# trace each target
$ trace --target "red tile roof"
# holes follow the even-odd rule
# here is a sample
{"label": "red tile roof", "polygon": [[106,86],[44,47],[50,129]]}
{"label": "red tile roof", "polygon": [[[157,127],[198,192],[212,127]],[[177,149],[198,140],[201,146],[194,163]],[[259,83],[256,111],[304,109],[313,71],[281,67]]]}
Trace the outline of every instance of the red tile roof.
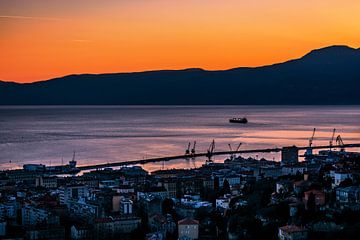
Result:
{"label": "red tile roof", "polygon": [[303,228],[295,225],[287,225],[279,228],[281,229],[281,230],[288,233],[297,232],[305,231],[306,229]]}
{"label": "red tile roof", "polygon": [[178,225],[198,225],[199,223],[199,221],[192,219],[186,218],[184,219],[183,219],[179,221],[178,220]]}

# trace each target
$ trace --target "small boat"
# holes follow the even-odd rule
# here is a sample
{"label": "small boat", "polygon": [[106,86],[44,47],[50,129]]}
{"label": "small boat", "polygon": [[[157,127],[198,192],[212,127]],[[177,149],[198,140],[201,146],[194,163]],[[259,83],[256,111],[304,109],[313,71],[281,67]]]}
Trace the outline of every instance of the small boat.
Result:
{"label": "small boat", "polygon": [[229,119],[229,122],[232,123],[241,123],[246,124],[248,122],[247,118],[243,117],[245,118],[235,118]]}

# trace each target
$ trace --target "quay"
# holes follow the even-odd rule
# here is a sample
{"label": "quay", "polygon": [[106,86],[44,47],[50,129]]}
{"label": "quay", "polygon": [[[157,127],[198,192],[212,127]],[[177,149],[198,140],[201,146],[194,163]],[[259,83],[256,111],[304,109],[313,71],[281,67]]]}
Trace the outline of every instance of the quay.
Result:
{"label": "quay", "polygon": [[[207,157],[223,155],[227,155],[247,153],[262,153],[279,152],[288,147],[283,147],[281,148],[277,148],[255,149],[248,150],[226,151],[215,151],[210,153],[206,152],[191,154],[187,154],[171,156],[162,157],[128,161],[99,164],[91,165],[79,166],[76,168],[82,171],[85,170],[98,169],[112,167],[116,167],[130,165],[145,164],[149,163],[162,162],[180,159],[186,159],[200,157]],[[344,144],[340,146],[336,145],[332,146],[331,145],[311,146],[310,149],[323,149],[346,148],[356,148],[360,147],[360,143],[354,143],[352,144]],[[292,146],[297,148],[297,150],[305,150],[309,149],[309,146],[304,146],[300,147]]]}

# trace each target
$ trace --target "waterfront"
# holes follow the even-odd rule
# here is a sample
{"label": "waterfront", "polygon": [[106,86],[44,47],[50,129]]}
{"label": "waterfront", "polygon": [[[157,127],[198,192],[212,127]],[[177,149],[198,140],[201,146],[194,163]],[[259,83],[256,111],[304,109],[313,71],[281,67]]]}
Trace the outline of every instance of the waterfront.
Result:
{"label": "waterfront", "polygon": [[[328,144],[332,129],[336,128],[346,143],[360,142],[360,106],[354,106],[176,106],[55,106],[25,106],[9,107],[0,107],[0,165],[1,169],[18,168],[25,163],[41,163],[49,165],[61,164],[61,159],[64,158],[64,163],[71,159],[73,150],[76,150],[78,165],[111,162],[172,155],[183,154],[188,142],[196,140],[198,151],[205,151],[214,137],[217,150],[228,150],[227,144],[230,143],[235,147],[239,142],[243,143],[242,149],[277,147],[295,144],[305,146],[313,128],[317,128],[314,145]],[[197,159],[196,163],[182,160],[165,163],[165,168],[180,167],[189,168],[201,165],[204,159]],[[245,116],[249,119],[249,123],[245,125],[232,124],[228,123],[228,118]],[[162,163],[147,164],[144,169],[155,170],[162,168]],[[279,160],[278,154],[267,154],[266,158]],[[217,160],[223,160],[223,157],[218,157]]]}
{"label": "waterfront", "polygon": [[[86,168],[78,175],[50,175],[43,165],[27,165],[23,170],[1,171],[1,198],[0,208],[5,209],[3,217],[20,221],[23,225],[15,227],[11,221],[4,221],[0,223],[10,228],[0,234],[13,237],[27,237],[34,233],[47,237],[51,235],[56,239],[114,239],[114,235],[121,239],[179,239],[185,223],[197,226],[193,234],[211,239],[240,239],[241,234],[250,239],[262,239],[269,235],[272,239],[295,232],[302,235],[300,239],[318,239],[317,234],[323,234],[321,226],[330,222],[331,226],[326,232],[350,239],[358,234],[356,226],[349,219],[359,217],[360,201],[357,197],[359,190],[359,148],[348,148],[344,151],[324,151],[320,154],[306,155],[306,161],[299,162],[298,148],[290,147],[282,149],[280,164],[280,153],[248,153],[224,162],[226,155],[213,156],[213,160],[224,163],[204,164],[205,157],[187,160],[181,159],[168,162],[147,163],[141,166],[131,166],[93,170]],[[360,143],[360,107],[324,106],[320,107],[254,106],[93,106],[42,106],[0,107],[0,128],[1,132],[0,145],[2,169],[16,169],[29,162],[53,166],[67,163],[72,157],[72,151],[76,150],[76,159],[79,166],[120,162],[180,154],[184,154],[189,141],[197,141],[197,154],[207,155],[206,151],[213,138],[216,142],[214,154],[227,150],[230,142],[234,150],[241,141],[241,150],[281,147],[295,145],[302,147],[307,145],[315,126],[316,130],[313,148],[331,144],[329,140],[334,135],[333,145],[335,150],[339,133],[345,144]],[[246,117],[250,120],[248,124],[228,123],[231,117]],[[253,226],[257,228],[247,227],[245,234],[240,231],[244,226]],[[21,218],[14,214],[21,210]],[[64,211],[65,215],[59,215],[58,210]],[[269,160],[258,161],[262,156]],[[168,202],[172,207],[166,208]],[[335,212],[336,216],[328,217]]]}

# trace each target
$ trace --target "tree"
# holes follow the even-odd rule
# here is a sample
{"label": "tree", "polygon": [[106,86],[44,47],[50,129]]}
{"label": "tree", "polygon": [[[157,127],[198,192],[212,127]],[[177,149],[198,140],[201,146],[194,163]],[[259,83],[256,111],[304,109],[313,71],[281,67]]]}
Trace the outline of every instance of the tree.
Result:
{"label": "tree", "polygon": [[311,192],[308,199],[307,203],[306,207],[307,205],[307,210],[308,210],[310,214],[315,213],[316,204],[315,199],[315,194],[314,194]]}
{"label": "tree", "polygon": [[174,203],[172,199],[166,198],[162,203],[162,208],[163,214],[172,214],[173,212],[174,207]]}
{"label": "tree", "polygon": [[223,194],[229,194],[231,192],[230,185],[227,179],[225,179],[223,183],[223,186],[222,190]]}

